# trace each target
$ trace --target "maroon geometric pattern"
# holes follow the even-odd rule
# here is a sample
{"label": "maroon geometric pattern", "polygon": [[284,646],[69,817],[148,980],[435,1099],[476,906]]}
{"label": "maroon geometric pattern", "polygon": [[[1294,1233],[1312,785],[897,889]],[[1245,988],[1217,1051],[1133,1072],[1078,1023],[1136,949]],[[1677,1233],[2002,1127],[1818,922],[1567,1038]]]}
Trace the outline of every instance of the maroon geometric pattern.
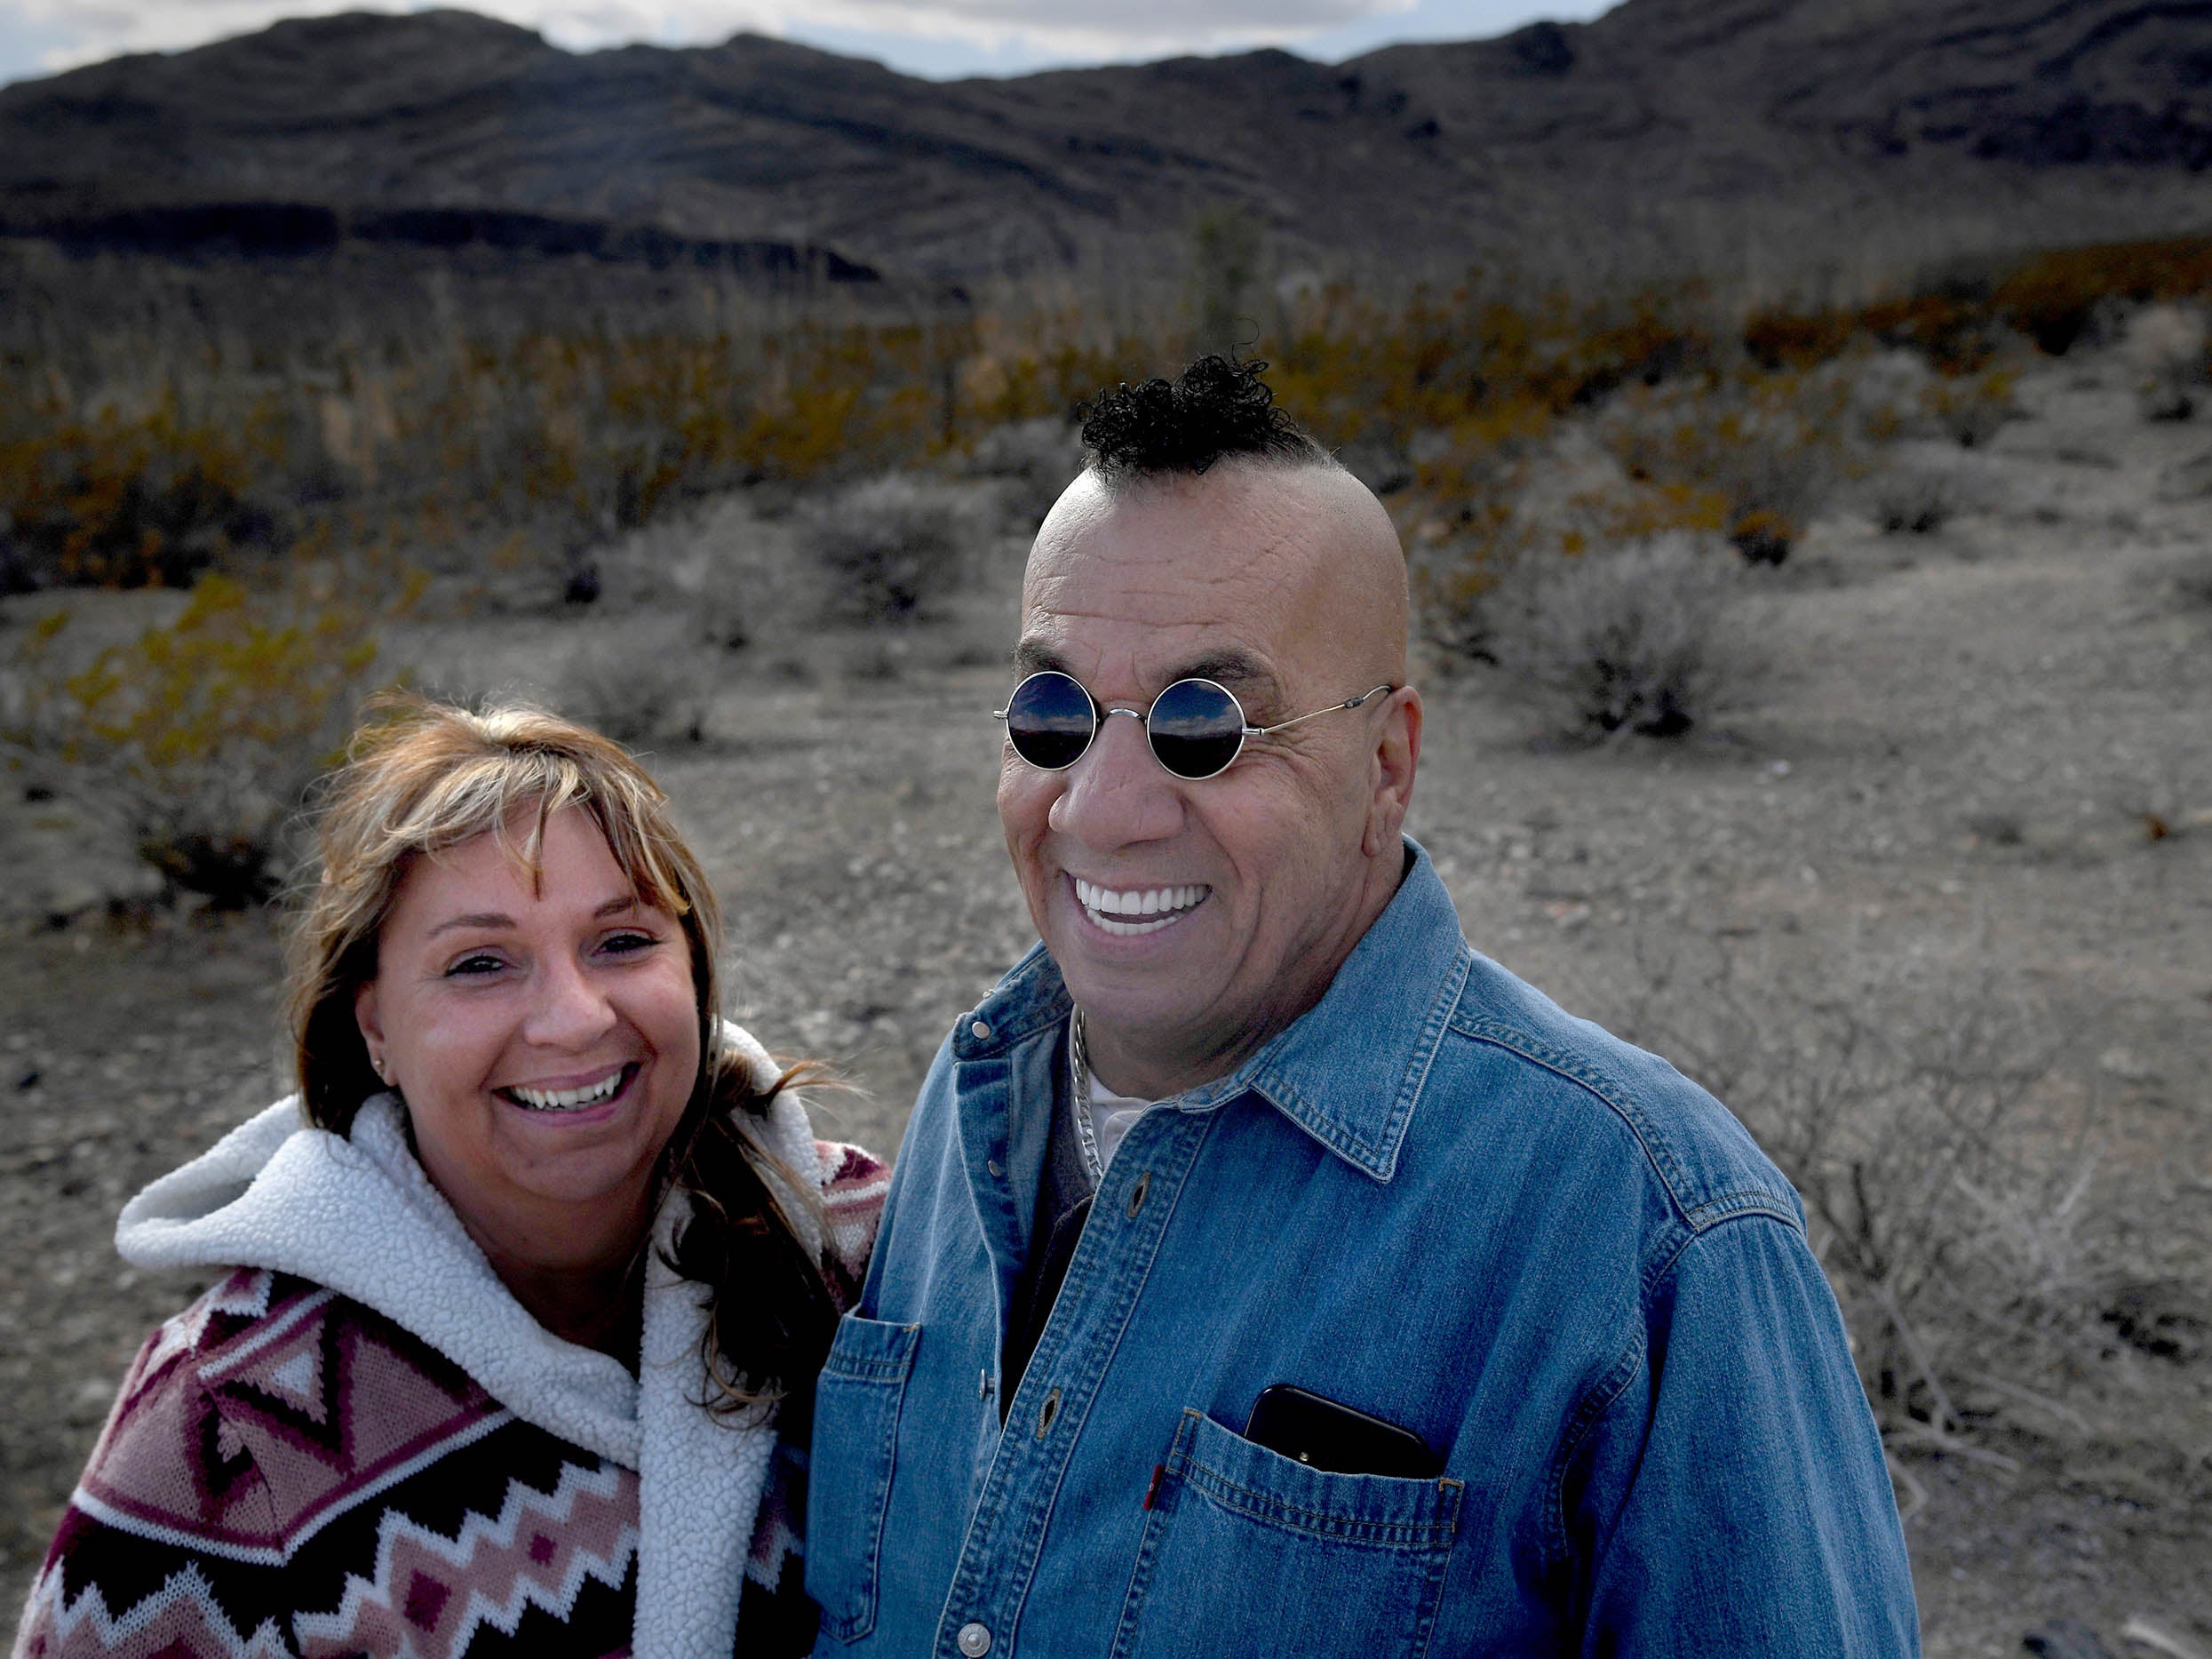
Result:
{"label": "maroon geometric pattern", "polygon": [[[465,1374],[390,1320],[326,1288],[267,1270],[238,1270],[155,1332],[132,1365],[33,1591],[18,1638],[17,1659],[294,1659],[352,1654],[479,1659],[608,1659],[628,1653],[634,1615],[641,1492],[635,1473],[513,1417]],[[776,1447],[743,1580],[738,1652],[768,1659],[808,1652],[816,1625],[798,1561],[805,1500],[804,1449]],[[855,1300],[887,1184],[886,1168],[863,1153],[822,1145],[827,1277],[840,1308]]]}
{"label": "maroon geometric pattern", "polygon": [[[76,1503],[108,1523],[150,1536],[187,1539],[236,1559],[276,1564],[329,1520],[456,1441],[478,1438],[510,1416],[464,1373],[394,1324],[333,1293],[289,1280],[289,1294],[251,1320],[208,1319],[197,1306],[170,1324],[198,1325],[198,1341],[184,1344],[165,1326],[133,1367],[78,1491]],[[218,1292],[243,1289],[235,1273]]]}

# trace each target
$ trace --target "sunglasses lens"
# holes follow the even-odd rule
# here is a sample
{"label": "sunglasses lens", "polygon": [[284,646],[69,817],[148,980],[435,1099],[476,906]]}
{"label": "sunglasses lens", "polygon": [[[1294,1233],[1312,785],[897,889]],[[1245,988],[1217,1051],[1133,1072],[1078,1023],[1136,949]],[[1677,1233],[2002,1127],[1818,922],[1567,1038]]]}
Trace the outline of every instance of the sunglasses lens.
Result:
{"label": "sunglasses lens", "polygon": [[1242,709],[1227,690],[1210,682],[1190,678],[1168,686],[1152,705],[1147,722],[1151,746],[1161,764],[1174,775],[1191,779],[1209,778],[1226,769],[1241,750],[1245,722]]}
{"label": "sunglasses lens", "polygon": [[1015,752],[1029,764],[1047,770],[1062,770],[1073,764],[1088,747],[1096,722],[1090,697],[1074,679],[1055,672],[1042,672],[1028,677],[1015,690],[1007,709],[1007,730]]}

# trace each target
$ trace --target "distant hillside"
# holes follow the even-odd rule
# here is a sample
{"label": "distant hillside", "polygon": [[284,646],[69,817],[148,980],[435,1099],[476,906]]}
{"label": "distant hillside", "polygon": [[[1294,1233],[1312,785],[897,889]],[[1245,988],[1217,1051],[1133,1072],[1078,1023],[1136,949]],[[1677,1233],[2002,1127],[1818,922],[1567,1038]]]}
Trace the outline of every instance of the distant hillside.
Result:
{"label": "distant hillside", "polygon": [[1237,209],[1265,233],[1280,268],[1445,274],[1476,259],[1567,270],[1854,267],[1908,257],[2212,227],[2212,4],[2203,0],[1632,0],[1592,25],[1536,25],[1496,41],[1390,48],[1331,68],[1276,52],[941,84],[784,43],[742,36],[717,48],[565,53],[526,31],[459,11],[305,20],[176,56],[134,56],[0,91],[0,231],[126,251],[293,254],[361,239],[823,276],[972,283],[1065,272],[1091,282],[1173,270],[1201,211]]}

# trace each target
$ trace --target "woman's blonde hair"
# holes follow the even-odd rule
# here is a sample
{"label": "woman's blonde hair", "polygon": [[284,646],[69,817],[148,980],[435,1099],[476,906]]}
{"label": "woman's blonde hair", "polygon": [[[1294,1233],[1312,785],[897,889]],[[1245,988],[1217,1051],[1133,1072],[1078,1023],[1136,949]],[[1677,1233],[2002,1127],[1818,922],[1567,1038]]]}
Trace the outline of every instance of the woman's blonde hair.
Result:
{"label": "woman's blonde hair", "polygon": [[[537,881],[545,826],[559,811],[586,812],[641,903],[675,916],[688,946],[702,1057],[700,1073],[663,1161],[663,1181],[690,1194],[695,1216],[676,1242],[671,1264],[712,1292],[705,1358],[728,1408],[748,1407],[810,1381],[825,1354],[837,1317],[819,1260],[810,1259],[777,1200],[777,1190],[809,1197],[813,1186],[775,1163],[751,1129],[782,1088],[815,1070],[794,1066],[765,1089],[720,1039],[718,961],[724,935],[721,911],[699,862],[672,823],[665,795],[633,757],[605,736],[538,708],[513,702],[474,711],[413,696],[391,696],[373,705],[340,766],[322,783],[315,813],[317,864],[293,929],[286,1001],[298,1089],[307,1119],[318,1127],[346,1135],[362,1102],[381,1089],[354,1014],[358,990],[376,977],[378,935],[415,861],[485,834],[497,836]],[[743,1313],[724,1307],[727,1287],[745,1283]]]}

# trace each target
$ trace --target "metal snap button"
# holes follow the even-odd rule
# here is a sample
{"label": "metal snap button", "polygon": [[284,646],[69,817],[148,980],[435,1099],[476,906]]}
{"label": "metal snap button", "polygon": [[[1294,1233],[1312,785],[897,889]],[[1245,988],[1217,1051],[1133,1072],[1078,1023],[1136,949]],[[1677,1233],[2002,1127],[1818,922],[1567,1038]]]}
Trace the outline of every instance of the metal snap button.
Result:
{"label": "metal snap button", "polygon": [[981,1623],[970,1621],[957,1632],[956,1643],[959,1652],[967,1659],[982,1659],[991,1648],[993,1639],[991,1631]]}
{"label": "metal snap button", "polygon": [[[991,1034],[991,1026],[981,1018],[971,1022],[970,1030],[971,1035],[977,1040],[987,1040]],[[986,1643],[989,1639],[986,1631],[985,1636]],[[981,1629],[979,1625],[969,1628]]]}
{"label": "metal snap button", "polygon": [[987,1368],[979,1372],[978,1400],[988,1400],[991,1391],[991,1375]]}
{"label": "metal snap button", "polygon": [[997,1160],[987,1160],[987,1168],[989,1174],[995,1178],[1002,1176],[1004,1172],[1002,1167]]}
{"label": "metal snap button", "polygon": [[1150,1170],[1141,1173],[1134,1185],[1127,1201],[1126,1211],[1127,1216],[1134,1221],[1144,1205],[1149,1192]]}
{"label": "metal snap button", "polygon": [[1042,1440],[1049,1432],[1058,1414],[1061,1401],[1060,1391],[1055,1388],[1048,1392],[1040,1408],[1037,1438]]}

